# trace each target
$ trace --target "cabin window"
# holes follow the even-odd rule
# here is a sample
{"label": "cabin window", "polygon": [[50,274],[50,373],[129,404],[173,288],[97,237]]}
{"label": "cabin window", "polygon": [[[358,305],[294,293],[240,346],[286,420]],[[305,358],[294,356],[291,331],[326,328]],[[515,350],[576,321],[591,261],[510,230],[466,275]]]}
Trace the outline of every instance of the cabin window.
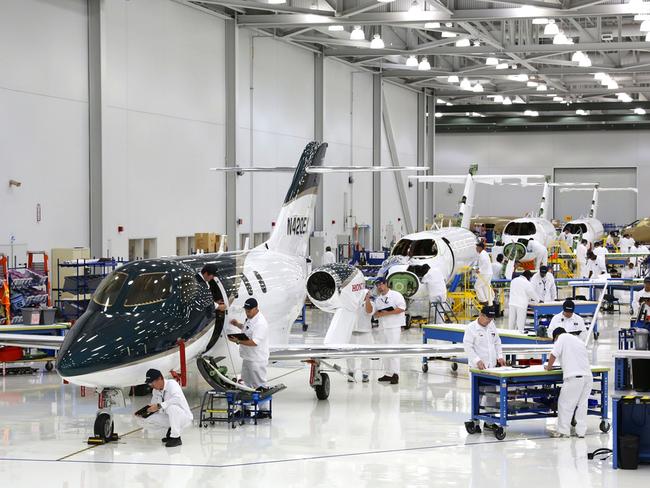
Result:
{"label": "cabin window", "polygon": [[129,281],[129,288],[124,305],[128,307],[132,307],[151,304],[163,301],[171,295],[171,279],[169,273],[144,273]]}
{"label": "cabin window", "polygon": [[572,234],[583,234],[587,232],[587,229],[586,224],[581,223],[575,224],[568,223],[564,226],[563,231],[570,230],[568,231]]}
{"label": "cabin window", "polygon": [[109,307],[114,304],[119,294],[122,287],[128,276],[124,273],[120,272],[113,272],[102,281],[98,287],[92,299],[98,304],[105,307]]}
{"label": "cabin window", "polygon": [[504,234],[516,236],[523,236],[534,235],[536,232],[536,225],[532,222],[511,222],[507,224],[504,230]]}
{"label": "cabin window", "polygon": [[251,284],[247,277],[242,273],[240,276],[241,276],[242,282],[243,282],[245,286],[249,296],[252,296],[253,294],[253,289]]}
{"label": "cabin window", "polygon": [[401,239],[394,247],[392,254],[394,256],[408,256],[408,252],[411,245],[412,241],[407,239]]}
{"label": "cabin window", "polygon": [[253,272],[257,279],[261,289],[263,293],[266,293],[267,292],[267,288],[265,283],[261,275],[261,274],[256,271],[253,271]]}

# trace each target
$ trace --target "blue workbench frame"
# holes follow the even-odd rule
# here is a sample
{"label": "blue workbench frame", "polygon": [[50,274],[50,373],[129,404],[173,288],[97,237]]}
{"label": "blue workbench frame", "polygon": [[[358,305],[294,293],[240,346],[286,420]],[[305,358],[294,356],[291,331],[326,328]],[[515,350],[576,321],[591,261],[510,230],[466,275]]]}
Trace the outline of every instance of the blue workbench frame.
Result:
{"label": "blue workbench frame", "polygon": [[[612,404],[612,469],[618,469],[618,454],[618,437],[621,430],[619,426],[620,423],[624,423],[624,419],[619,418],[623,416],[623,409],[622,405],[628,405],[633,407],[637,405],[643,405],[646,409],[650,408],[650,403],[644,402],[633,401],[622,398],[612,397]],[[650,462],[650,450],[647,449],[643,450],[642,446],[640,446],[639,457],[641,462],[647,463]],[[648,426],[646,426],[646,435],[648,435]]]}
{"label": "blue workbench frame", "polygon": [[[504,377],[499,377],[484,373],[478,373],[471,371],[472,397],[471,420],[476,421],[482,420],[489,423],[497,424],[505,429],[509,421],[557,417],[557,411],[550,407],[543,409],[532,409],[524,414],[511,414],[508,410],[508,391],[513,388],[530,388],[531,396],[526,395],[520,398],[526,399],[533,398],[535,393],[532,387],[544,387],[556,390],[559,398],[559,388],[563,381],[561,375],[551,372],[547,374],[540,374]],[[588,415],[598,415],[601,419],[601,431],[604,427],[603,423],[608,421],[608,371],[593,373],[595,383],[600,383],[600,387],[595,385],[594,390],[600,392],[600,404],[588,409]],[[498,387],[499,395],[499,411],[490,413],[481,411],[491,408],[481,406],[481,387]],[[609,423],[607,423],[607,430],[609,430]]]}
{"label": "blue workbench frame", "polygon": [[[533,315],[533,325],[536,333],[540,324],[540,319],[544,316],[555,315],[561,312],[563,303],[561,302],[556,305],[535,304],[531,304],[528,306],[532,309]],[[575,302],[575,313],[582,316],[594,316],[597,307],[597,303],[586,303],[577,301],[579,302]],[[596,321],[591,330],[595,335],[596,338],[598,334],[598,322]]]}

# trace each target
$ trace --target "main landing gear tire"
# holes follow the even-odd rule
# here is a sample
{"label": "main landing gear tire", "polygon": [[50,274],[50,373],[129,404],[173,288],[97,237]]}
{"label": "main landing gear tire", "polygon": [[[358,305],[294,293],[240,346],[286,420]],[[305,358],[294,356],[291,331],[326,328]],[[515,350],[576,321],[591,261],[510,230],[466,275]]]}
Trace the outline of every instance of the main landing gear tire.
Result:
{"label": "main landing gear tire", "polygon": [[54,368],[54,363],[51,361],[47,361],[45,365],[45,368],[48,372],[53,370]]}
{"label": "main landing gear tire", "polygon": [[610,423],[608,421],[602,420],[599,426],[601,432],[605,433],[609,432],[609,431],[611,427]]}
{"label": "main landing gear tire", "polygon": [[114,425],[110,415],[107,413],[99,413],[95,419],[94,428],[94,435],[106,441],[110,440],[113,436],[114,430]]}
{"label": "main landing gear tire", "polygon": [[322,381],[320,385],[314,385],[314,389],[316,393],[317,398],[320,400],[325,400],[329,397],[330,391],[330,380],[328,374],[324,373],[320,374]]}
{"label": "main landing gear tire", "polygon": [[494,430],[494,435],[497,440],[504,440],[506,437],[506,433],[504,428],[500,426]]}

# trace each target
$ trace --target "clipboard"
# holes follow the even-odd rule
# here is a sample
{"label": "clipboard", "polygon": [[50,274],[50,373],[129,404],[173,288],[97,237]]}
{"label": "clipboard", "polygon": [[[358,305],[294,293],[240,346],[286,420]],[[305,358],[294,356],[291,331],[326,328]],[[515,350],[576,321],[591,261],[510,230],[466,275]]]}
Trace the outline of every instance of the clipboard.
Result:
{"label": "clipboard", "polygon": [[135,415],[143,418],[147,418],[155,413],[156,412],[148,412],[147,410],[149,407],[149,405],[145,405],[145,406],[135,412]]}
{"label": "clipboard", "polygon": [[235,339],[241,341],[247,340],[250,338],[244,333],[235,333],[233,334],[227,334],[228,338],[231,339]]}

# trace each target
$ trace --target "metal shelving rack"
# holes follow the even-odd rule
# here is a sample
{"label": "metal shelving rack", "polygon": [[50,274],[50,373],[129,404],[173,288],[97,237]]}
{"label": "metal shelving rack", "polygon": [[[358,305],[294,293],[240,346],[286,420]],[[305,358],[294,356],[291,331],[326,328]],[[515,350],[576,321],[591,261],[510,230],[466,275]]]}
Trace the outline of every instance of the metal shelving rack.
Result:
{"label": "metal shelving rack", "polygon": [[[63,284],[61,278],[57,278],[57,287],[53,289],[56,293],[56,305],[66,320],[74,320],[80,317],[84,312],[92,295],[104,277],[126,262],[121,260],[101,258],[103,259],[80,259],[64,262],[57,260],[58,273],[61,277],[61,268],[75,269],[75,275],[65,276]],[[70,293],[72,297],[65,297],[64,293]]]}
{"label": "metal shelving rack", "polygon": [[10,308],[11,304],[10,299],[9,281],[8,274],[8,261],[6,256],[0,254],[0,325],[10,324],[11,320],[11,315]]}
{"label": "metal shelving rack", "polygon": [[[27,251],[28,259],[27,265],[13,268],[8,268],[8,285],[10,305],[13,305],[13,312],[10,311],[9,320],[5,320],[5,324],[23,324],[22,309],[26,307],[33,307],[38,308],[42,306],[47,306],[51,305],[48,259],[47,253],[40,251]],[[34,258],[39,255],[42,256],[42,260],[38,261]]]}

